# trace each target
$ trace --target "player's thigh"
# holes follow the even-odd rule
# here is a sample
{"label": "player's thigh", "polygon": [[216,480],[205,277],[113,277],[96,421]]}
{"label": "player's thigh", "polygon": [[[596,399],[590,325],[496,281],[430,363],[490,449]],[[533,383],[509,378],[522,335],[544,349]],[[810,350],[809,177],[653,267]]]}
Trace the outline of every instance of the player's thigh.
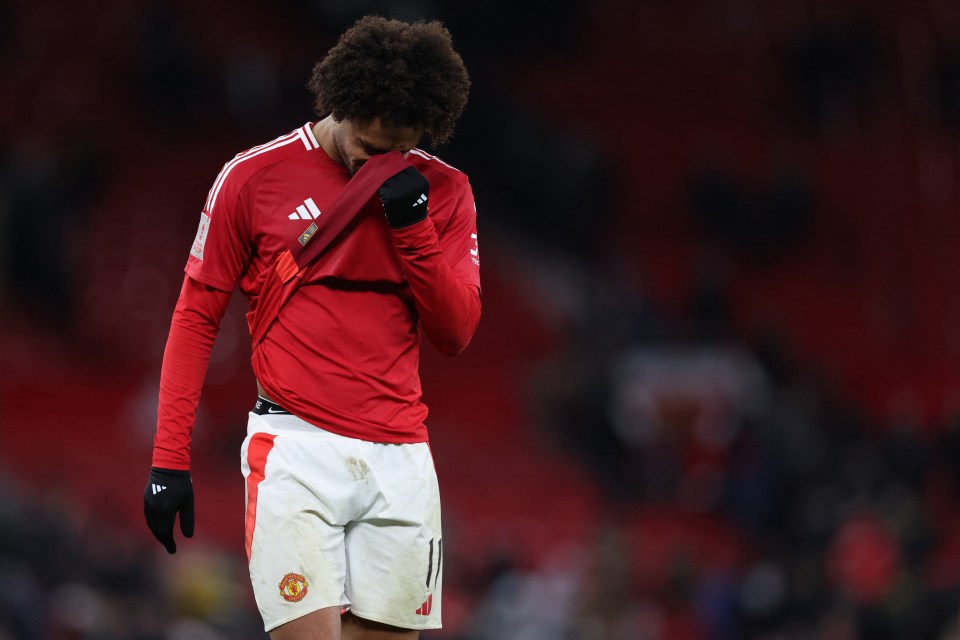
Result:
{"label": "player's thigh", "polygon": [[267,631],[325,608],[338,608],[345,603],[344,585],[346,570],[343,529],[326,521],[306,503],[293,499],[298,493],[297,488],[284,483],[277,482],[261,490],[249,564],[249,570],[253,591]]}
{"label": "player's thigh", "polygon": [[374,467],[377,496],[362,519],[349,524],[344,532],[348,571],[347,591],[352,613],[362,619],[381,623],[403,629],[418,630],[440,628],[443,547],[438,484],[429,447],[422,443],[413,445],[373,445],[378,450],[367,455],[376,461]]}
{"label": "player's thigh", "polygon": [[[264,426],[265,420],[251,418],[251,429],[244,445],[244,472],[247,482],[247,538],[250,576],[256,601],[264,621],[265,630],[270,631],[321,609],[347,604],[344,588],[346,567],[343,523],[349,519],[344,512],[353,512],[350,486],[353,482],[341,464],[327,459],[336,453],[336,443],[311,431],[304,433]],[[326,488],[322,496],[314,487]]]}

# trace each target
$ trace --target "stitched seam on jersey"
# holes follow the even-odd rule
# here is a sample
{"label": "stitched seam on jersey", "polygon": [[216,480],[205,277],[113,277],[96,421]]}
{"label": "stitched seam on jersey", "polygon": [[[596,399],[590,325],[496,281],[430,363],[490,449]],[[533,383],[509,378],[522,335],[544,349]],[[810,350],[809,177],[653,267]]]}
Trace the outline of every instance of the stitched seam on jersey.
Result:
{"label": "stitched seam on jersey", "polygon": [[[253,222],[252,217],[260,183],[265,173],[286,161],[293,159],[297,156],[289,156],[275,161],[257,171],[247,178],[238,190],[237,197],[238,204],[241,204],[241,199],[246,201],[242,204],[249,213],[241,218],[245,228],[247,241],[252,243],[253,237]],[[229,283],[225,280],[216,279],[218,284],[206,281],[202,278],[193,277],[197,280],[221,290],[231,291],[236,288],[245,273],[242,269],[235,282]],[[257,185],[247,197],[243,199],[243,194],[249,191],[250,183],[257,177]],[[252,249],[247,254],[248,261],[245,267],[249,265],[249,261],[252,256]],[[210,274],[204,274],[204,278],[211,279]]]}
{"label": "stitched seam on jersey", "polygon": [[300,139],[296,132],[292,132],[287,139],[281,142],[276,142],[255,152],[250,153],[245,156],[236,158],[226,165],[216,183],[208,204],[205,210],[212,213],[219,193],[226,181],[231,171],[245,161],[265,153],[275,150],[292,143]]}
{"label": "stitched seam on jersey", "polygon": [[280,136],[269,142],[259,145],[253,147],[237,154],[229,161],[225,163],[210,189],[205,204],[204,210],[209,211],[208,205],[211,205],[211,198],[215,189],[217,189],[219,184],[224,177],[224,173],[230,166],[247,157],[252,153],[289,138],[296,133],[294,131]]}
{"label": "stitched seam on jersey", "polygon": [[[443,229],[436,229],[438,238],[438,242],[441,236],[446,234],[447,231],[453,222],[456,215],[464,201],[467,193],[467,189],[461,189],[453,209],[451,213],[448,217]],[[476,222],[474,222],[475,226]]]}
{"label": "stitched seam on jersey", "polygon": [[189,261],[184,270],[187,276],[196,281],[224,292],[232,292],[236,287],[236,283],[231,284],[227,280],[223,280],[207,273],[201,273],[195,263]]}
{"label": "stitched seam on jersey", "polygon": [[435,161],[455,171],[462,173],[460,170],[437,157],[429,154],[425,152],[420,149],[415,147],[416,148],[411,149],[410,152],[429,161]]}
{"label": "stitched seam on jersey", "polygon": [[265,153],[276,150],[292,143],[300,138],[294,132],[289,139],[274,144],[241,158],[236,159],[227,167],[225,167],[210,200],[209,206],[206,210],[212,214],[219,193],[233,169],[234,169],[245,161]]}

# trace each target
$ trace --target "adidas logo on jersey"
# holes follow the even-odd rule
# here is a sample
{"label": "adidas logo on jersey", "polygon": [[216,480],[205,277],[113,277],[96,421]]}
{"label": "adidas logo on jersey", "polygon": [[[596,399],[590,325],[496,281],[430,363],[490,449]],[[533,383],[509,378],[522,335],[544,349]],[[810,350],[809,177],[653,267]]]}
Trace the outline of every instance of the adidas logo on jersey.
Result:
{"label": "adidas logo on jersey", "polygon": [[315,203],[312,198],[307,198],[302,205],[299,205],[293,213],[289,214],[288,218],[291,220],[312,220],[320,217],[321,212]]}
{"label": "adidas logo on jersey", "polygon": [[153,495],[155,495],[167,489],[167,487],[163,486],[153,483],[152,486]]}
{"label": "adidas logo on jersey", "polygon": [[413,206],[417,206],[426,202],[428,198],[426,194],[421,194],[421,195],[418,199],[413,205]]}

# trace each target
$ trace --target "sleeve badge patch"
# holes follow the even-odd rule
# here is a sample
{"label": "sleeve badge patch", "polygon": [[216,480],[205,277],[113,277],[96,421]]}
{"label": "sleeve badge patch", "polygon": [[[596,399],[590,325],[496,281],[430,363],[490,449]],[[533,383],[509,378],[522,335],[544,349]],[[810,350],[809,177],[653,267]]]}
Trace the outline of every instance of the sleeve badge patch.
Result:
{"label": "sleeve badge patch", "polygon": [[190,255],[202,261],[204,258],[204,248],[210,226],[211,218],[206,212],[201,212],[199,225],[197,233],[191,249]]}

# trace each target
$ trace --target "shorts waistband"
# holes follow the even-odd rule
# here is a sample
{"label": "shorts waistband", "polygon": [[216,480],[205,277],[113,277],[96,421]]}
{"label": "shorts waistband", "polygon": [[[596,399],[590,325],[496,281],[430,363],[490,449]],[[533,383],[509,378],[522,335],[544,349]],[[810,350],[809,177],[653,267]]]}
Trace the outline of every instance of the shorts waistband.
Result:
{"label": "shorts waistband", "polygon": [[286,410],[279,405],[262,397],[258,397],[252,412],[259,415],[292,415],[290,411]]}

